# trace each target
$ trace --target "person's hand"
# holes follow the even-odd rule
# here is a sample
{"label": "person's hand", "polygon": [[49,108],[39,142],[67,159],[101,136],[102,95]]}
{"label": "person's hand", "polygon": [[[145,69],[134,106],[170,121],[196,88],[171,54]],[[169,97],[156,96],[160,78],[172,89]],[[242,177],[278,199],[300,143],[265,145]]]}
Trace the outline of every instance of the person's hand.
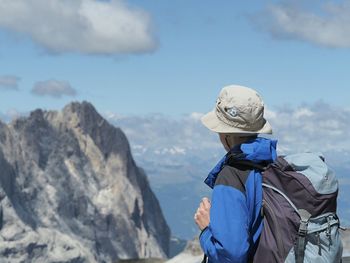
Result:
{"label": "person's hand", "polygon": [[204,197],[201,202],[194,216],[194,218],[195,222],[201,231],[209,225],[210,221],[210,209],[211,205],[209,199],[205,197]]}

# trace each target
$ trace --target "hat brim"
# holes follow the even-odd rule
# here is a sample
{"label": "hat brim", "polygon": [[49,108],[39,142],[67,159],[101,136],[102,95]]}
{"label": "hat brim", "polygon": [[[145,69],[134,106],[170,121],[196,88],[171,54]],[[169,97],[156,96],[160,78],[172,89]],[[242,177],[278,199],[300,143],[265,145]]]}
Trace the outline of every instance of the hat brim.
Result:
{"label": "hat brim", "polygon": [[219,133],[227,133],[248,134],[272,134],[272,128],[268,121],[267,120],[262,128],[256,131],[248,131],[234,127],[228,125],[217,118],[215,111],[211,111],[203,116],[201,119],[202,124],[212,131]]}

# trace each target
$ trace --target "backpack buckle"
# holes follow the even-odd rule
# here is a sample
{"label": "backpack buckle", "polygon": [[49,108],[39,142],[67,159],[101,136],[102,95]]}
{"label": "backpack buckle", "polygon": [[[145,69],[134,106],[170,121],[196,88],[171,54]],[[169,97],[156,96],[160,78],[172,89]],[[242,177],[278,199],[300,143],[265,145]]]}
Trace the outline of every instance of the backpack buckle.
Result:
{"label": "backpack buckle", "polygon": [[307,228],[309,220],[311,216],[311,214],[307,211],[303,209],[299,209],[298,211],[299,213],[300,218],[301,216],[300,224],[298,232],[299,236],[304,237],[307,235]]}

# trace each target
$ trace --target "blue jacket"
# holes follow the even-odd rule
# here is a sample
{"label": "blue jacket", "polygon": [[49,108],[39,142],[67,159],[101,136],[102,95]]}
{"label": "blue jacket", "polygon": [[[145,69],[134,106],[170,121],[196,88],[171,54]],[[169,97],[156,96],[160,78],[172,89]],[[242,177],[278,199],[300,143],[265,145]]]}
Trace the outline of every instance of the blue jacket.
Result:
{"label": "blue jacket", "polygon": [[261,215],[262,195],[262,179],[259,171],[243,165],[228,165],[228,157],[233,154],[240,160],[247,160],[256,163],[265,165],[272,162],[276,159],[276,141],[259,137],[234,148],[227,154],[222,159],[209,174],[205,182],[209,187],[213,188],[211,201],[210,220],[209,226],[203,230],[200,236],[200,243],[204,252],[208,257],[210,263],[246,263],[254,253],[256,248],[257,242],[260,236],[263,224]]}

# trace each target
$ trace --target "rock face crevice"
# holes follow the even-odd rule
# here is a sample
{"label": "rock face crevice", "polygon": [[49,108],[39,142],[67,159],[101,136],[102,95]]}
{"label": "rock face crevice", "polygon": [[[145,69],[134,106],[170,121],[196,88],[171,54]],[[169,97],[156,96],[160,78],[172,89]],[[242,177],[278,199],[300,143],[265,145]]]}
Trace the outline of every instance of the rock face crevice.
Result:
{"label": "rock face crevice", "polygon": [[136,165],[131,155],[129,144],[125,135],[120,129],[113,126],[100,116],[91,104],[86,102],[68,104],[62,111],[51,111],[35,110],[27,117],[18,119],[9,124],[0,123],[0,258],[11,262],[113,262],[119,259],[154,257],[163,259],[168,253],[170,231],[165,221],[158,202],[150,187],[144,171]]}

